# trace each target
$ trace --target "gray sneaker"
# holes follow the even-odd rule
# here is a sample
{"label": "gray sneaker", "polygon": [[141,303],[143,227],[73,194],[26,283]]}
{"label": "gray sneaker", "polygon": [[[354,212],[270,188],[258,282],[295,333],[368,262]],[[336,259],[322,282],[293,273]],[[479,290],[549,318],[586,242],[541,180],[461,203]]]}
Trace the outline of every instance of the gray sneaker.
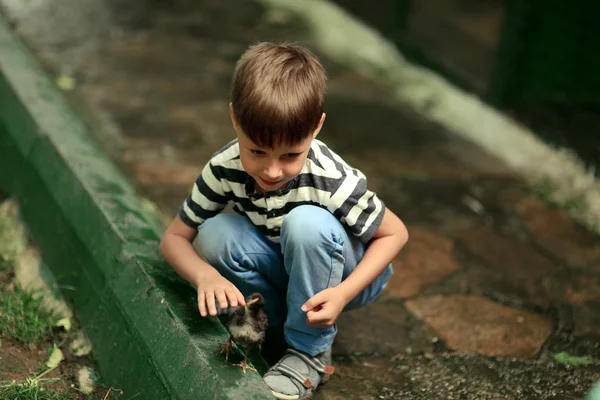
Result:
{"label": "gray sneaker", "polygon": [[268,370],[264,377],[265,382],[271,389],[273,394],[277,399],[286,400],[302,400],[310,398],[318,386],[326,382],[334,372],[334,368],[331,364],[331,348],[326,351],[314,357],[294,349],[288,349],[280,361]]}

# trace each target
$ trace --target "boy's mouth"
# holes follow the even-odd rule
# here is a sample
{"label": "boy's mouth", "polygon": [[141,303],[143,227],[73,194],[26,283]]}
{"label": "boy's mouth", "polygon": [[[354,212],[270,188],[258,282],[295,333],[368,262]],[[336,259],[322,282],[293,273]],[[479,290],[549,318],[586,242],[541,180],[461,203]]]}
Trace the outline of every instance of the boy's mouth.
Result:
{"label": "boy's mouth", "polygon": [[259,178],[261,181],[263,183],[268,186],[274,186],[282,182],[281,180],[277,181],[269,181],[259,177]]}

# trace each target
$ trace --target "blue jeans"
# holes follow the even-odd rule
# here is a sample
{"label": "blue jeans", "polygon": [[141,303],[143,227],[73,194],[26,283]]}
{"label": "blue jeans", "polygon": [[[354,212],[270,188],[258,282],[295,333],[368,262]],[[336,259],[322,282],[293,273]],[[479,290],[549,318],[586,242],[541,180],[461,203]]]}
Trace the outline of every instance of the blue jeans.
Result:
{"label": "blue jeans", "polygon": [[[271,326],[284,326],[285,341],[294,348],[314,356],[328,349],[332,344],[337,332],[336,326],[324,329],[307,325],[306,314],[299,309],[310,298],[322,290],[336,286],[352,273],[363,256],[366,248],[356,237],[348,233],[340,222],[328,211],[315,206],[299,206],[285,216],[280,235],[280,244],[271,242],[244,216],[236,214],[220,214],[204,222],[198,229],[197,245],[207,261],[246,296],[258,291],[265,297],[265,309]],[[391,263],[376,279],[348,304],[345,310],[356,308],[369,304],[381,293],[392,273]]]}
{"label": "blue jeans", "polygon": [[600,380],[598,380],[590,389],[585,398],[585,400],[600,400]]}

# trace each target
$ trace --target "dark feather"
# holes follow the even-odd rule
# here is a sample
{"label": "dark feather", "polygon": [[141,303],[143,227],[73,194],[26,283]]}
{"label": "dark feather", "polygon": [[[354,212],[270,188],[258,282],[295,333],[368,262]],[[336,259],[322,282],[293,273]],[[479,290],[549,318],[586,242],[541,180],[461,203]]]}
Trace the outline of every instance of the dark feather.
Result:
{"label": "dark feather", "polygon": [[259,349],[264,341],[266,332],[268,325],[268,320],[263,308],[264,304],[264,297],[257,292],[247,297],[245,307],[240,307],[233,313],[227,326],[231,336],[238,346],[244,349],[244,351],[249,351],[255,348]]}

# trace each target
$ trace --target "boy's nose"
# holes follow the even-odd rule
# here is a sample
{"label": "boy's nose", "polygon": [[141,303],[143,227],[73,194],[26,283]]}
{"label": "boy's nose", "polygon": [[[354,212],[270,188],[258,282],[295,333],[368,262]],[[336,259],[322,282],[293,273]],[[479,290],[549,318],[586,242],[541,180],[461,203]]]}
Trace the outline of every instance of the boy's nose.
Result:
{"label": "boy's nose", "polygon": [[268,166],[267,166],[264,171],[265,179],[273,181],[277,181],[281,176],[281,168],[276,164],[272,164]]}

